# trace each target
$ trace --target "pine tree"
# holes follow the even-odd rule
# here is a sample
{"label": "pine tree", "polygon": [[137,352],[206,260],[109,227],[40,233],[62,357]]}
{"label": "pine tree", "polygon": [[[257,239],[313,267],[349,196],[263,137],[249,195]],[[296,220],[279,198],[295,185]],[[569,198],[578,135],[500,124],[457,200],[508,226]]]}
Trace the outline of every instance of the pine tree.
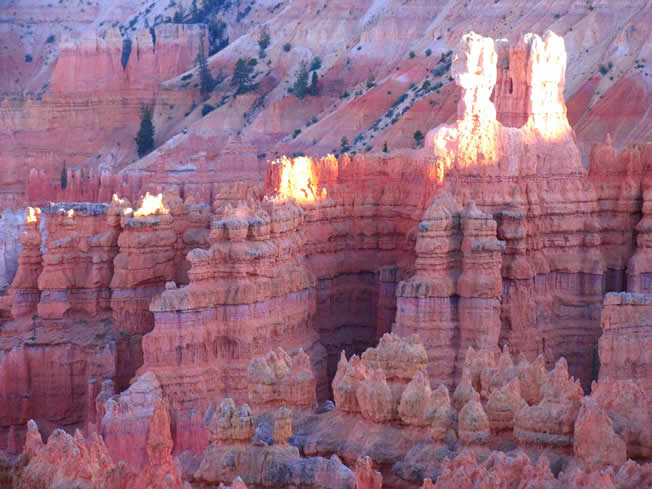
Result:
{"label": "pine tree", "polygon": [[140,129],[135,139],[138,147],[138,156],[142,157],[151,152],[154,148],[154,127],[152,121],[152,117],[151,108],[143,106],[141,120]]}
{"label": "pine tree", "polygon": [[309,93],[310,95],[314,96],[318,95],[319,91],[318,82],[318,76],[316,71],[312,71],[312,76],[311,83],[309,89]]}
{"label": "pine tree", "polygon": [[199,23],[201,19],[200,18],[200,12],[197,6],[196,0],[193,0],[191,4],[190,13],[191,11],[191,17],[192,23]]}
{"label": "pine tree", "polygon": [[215,86],[215,82],[209,69],[208,69],[204,45],[204,37],[203,34],[200,38],[200,43],[199,52],[197,56],[197,61],[199,66],[200,84],[200,92],[203,99],[206,99]]}
{"label": "pine tree", "polygon": [[253,66],[246,60],[242,58],[239,58],[235,65],[233,74],[230,83],[231,87],[236,88],[236,94],[240,94],[248,92],[253,88],[251,81],[250,76],[253,71]]}
{"label": "pine tree", "polygon": [[259,52],[259,58],[264,59],[266,55],[265,50],[269,46],[270,42],[270,35],[269,30],[266,25],[261,31],[258,38]]}
{"label": "pine tree", "polygon": [[293,87],[295,95],[300,99],[304,98],[307,92],[308,88],[308,73],[306,63],[302,62],[300,65],[299,73]]}
{"label": "pine tree", "polygon": [[62,189],[66,189],[67,185],[67,171],[65,161],[62,169],[60,179],[61,187]]}

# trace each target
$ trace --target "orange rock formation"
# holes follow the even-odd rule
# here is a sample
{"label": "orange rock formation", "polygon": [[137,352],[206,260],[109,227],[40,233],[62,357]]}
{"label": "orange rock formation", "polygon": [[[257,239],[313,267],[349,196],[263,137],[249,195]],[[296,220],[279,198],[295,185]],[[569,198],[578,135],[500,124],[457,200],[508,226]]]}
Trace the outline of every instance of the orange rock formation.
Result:
{"label": "orange rock formation", "polygon": [[[21,240],[24,248],[9,295],[0,305],[8,326],[0,335],[0,445],[18,452],[25,438],[25,454],[16,467],[37,483],[113,477],[118,485],[180,487],[182,482],[207,486],[233,482],[235,486],[352,489],[357,486],[489,487],[502,483],[515,487],[633,487],[650,482],[649,351],[650,326],[650,144],[633,145],[618,153],[609,139],[591,150],[589,172],[566,116],[564,89],[567,56],[563,39],[550,31],[541,36],[526,33],[515,42],[498,41],[472,33],[464,35],[451,59],[453,78],[461,90],[457,121],[430,130],[423,151],[370,155],[283,158],[267,163],[264,185],[236,184],[226,188],[207,177],[211,164],[199,154],[189,181],[165,168],[164,150],[137,164],[146,178],[93,176],[91,189],[83,190],[81,173],[70,172],[71,188],[64,197],[105,200],[106,191],[123,185],[134,203],[115,197],[111,203],[62,203],[28,211]],[[59,426],[88,428],[90,442],[55,430],[44,448],[29,418],[38,418],[46,433]],[[84,455],[70,467],[53,462],[71,443]],[[92,83],[85,75],[63,81],[82,89]],[[507,454],[490,449],[517,446],[526,449]],[[36,172],[31,179],[39,189],[45,180]],[[54,364],[74,366],[74,376]],[[91,473],[78,475],[84,464]]]}

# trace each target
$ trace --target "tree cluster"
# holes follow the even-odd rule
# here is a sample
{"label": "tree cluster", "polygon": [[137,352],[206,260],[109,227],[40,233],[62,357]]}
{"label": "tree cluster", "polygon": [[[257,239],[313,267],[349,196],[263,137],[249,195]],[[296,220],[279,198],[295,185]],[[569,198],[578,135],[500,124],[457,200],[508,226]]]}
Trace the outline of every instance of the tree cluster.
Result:
{"label": "tree cluster", "polygon": [[245,93],[253,90],[257,87],[253,82],[251,76],[254,70],[254,66],[256,65],[256,60],[252,58],[247,59],[239,58],[235,64],[233,74],[231,79],[230,86],[236,89],[236,95]]}
{"label": "tree cluster", "polygon": [[[315,96],[319,94],[319,88],[318,84],[319,78],[316,70],[318,70],[321,66],[321,60],[317,57],[312,60],[310,68],[312,75],[309,75],[309,71],[306,62],[301,62],[297,78],[293,86],[294,93],[299,99],[303,99],[306,95]],[[310,78],[310,84],[308,81]]]}

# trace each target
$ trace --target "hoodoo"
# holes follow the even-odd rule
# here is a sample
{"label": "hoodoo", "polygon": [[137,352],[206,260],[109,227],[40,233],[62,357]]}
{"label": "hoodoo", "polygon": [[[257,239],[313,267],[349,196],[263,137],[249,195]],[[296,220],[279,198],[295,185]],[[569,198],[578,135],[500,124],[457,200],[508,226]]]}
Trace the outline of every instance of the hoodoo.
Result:
{"label": "hoodoo", "polygon": [[[650,6],[563,2],[525,9],[508,0],[486,5],[457,1],[433,6],[367,2],[357,5],[172,3],[144,5],[122,0],[112,6],[86,5],[73,13],[67,5],[0,7],[8,21],[6,53],[0,55],[0,89],[0,293],[0,486],[13,488],[156,489],[235,488],[400,489],[417,488],[652,488],[652,149],[649,105]],[[135,146],[139,123],[153,130],[153,150],[145,155]]]}

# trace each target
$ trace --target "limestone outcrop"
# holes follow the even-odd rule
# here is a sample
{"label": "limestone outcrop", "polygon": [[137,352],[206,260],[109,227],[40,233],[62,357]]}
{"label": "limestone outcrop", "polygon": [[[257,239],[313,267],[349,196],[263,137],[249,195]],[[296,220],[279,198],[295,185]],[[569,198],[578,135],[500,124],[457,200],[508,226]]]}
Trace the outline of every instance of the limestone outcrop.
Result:
{"label": "limestone outcrop", "polygon": [[135,210],[126,205],[120,212],[120,224],[123,230],[118,239],[119,252],[114,261],[114,273],[111,280],[111,305],[114,321],[122,329],[129,333],[146,334],[153,326],[153,317],[148,307],[153,297],[163,291],[165,282],[177,279],[174,259],[176,254],[176,234],[174,228],[174,218],[164,200],[162,194],[154,195],[147,194],[140,199],[140,204]]}
{"label": "limestone outcrop", "polygon": [[442,464],[441,474],[434,485],[434,489],[446,489],[452,487],[463,489],[474,489],[500,486],[530,488],[541,487],[549,489],[581,489],[586,488],[625,489],[631,487],[631,483],[649,483],[649,464],[639,465],[630,460],[616,472],[612,470],[593,470],[576,467],[566,469],[555,476],[551,470],[550,459],[542,453],[534,464],[525,452],[518,450],[509,454],[494,451],[481,463],[469,448],[452,460],[447,458]]}
{"label": "limestone outcrop", "polygon": [[506,384],[501,388],[492,392],[488,400],[486,408],[490,426],[493,431],[512,430],[514,423],[514,417],[516,413],[526,402],[521,398],[520,383],[518,379],[513,379]]}
{"label": "limestone outcrop", "polygon": [[[2,117],[0,126],[1,158],[8,164],[0,177],[0,185],[9,192],[2,200],[3,204],[16,205],[26,201],[34,205],[42,205],[50,201],[108,201],[94,199],[93,184],[86,188],[85,181],[91,167],[99,174],[101,168],[119,167],[132,161],[136,146],[134,138],[137,131],[143,105],[159,108],[191,103],[192,93],[162,89],[161,84],[193,67],[200,48],[200,38],[207,35],[204,26],[166,23],[150,28],[141,26],[123,37],[116,24],[111,29],[110,24],[134,14],[133,7],[125,3],[125,12],[105,19],[107,26],[101,27],[89,19],[78,25],[79,32],[68,31],[65,23],[54,21],[58,31],[56,48],[43,68],[43,74],[36,96],[33,89],[3,97]],[[72,188],[61,189],[60,177],[66,161],[71,177],[75,173],[70,167],[82,167],[85,171],[84,178],[67,180]],[[43,174],[35,183],[27,179],[33,167]],[[118,187],[112,186],[101,195],[109,199]],[[59,18],[80,15],[74,11]],[[76,141],[76,144],[62,144],[66,141]],[[46,26],[53,27],[52,19]]]}
{"label": "limestone outcrop", "polygon": [[72,436],[60,429],[55,430],[48,439],[46,445],[42,442],[36,423],[31,419],[28,424],[28,438],[24,452],[14,469],[12,487],[20,487],[31,488],[44,487],[59,489],[75,487],[93,489],[103,487],[114,489],[120,489],[126,486],[129,479],[124,467],[114,465],[101,438],[96,434],[86,440],[79,430]]}
{"label": "limestone outcrop", "polygon": [[540,443],[555,445],[570,445],[572,441],[574,426],[582,402],[583,394],[579,381],[569,376],[567,364],[563,356],[556,364],[541,387],[541,400],[538,404],[531,406],[522,405],[514,417],[514,433],[517,439],[522,442]]}
{"label": "limestone outcrop", "polygon": [[620,467],[626,460],[626,442],[616,434],[606,411],[599,406],[596,401],[588,397],[584,397],[574,428],[574,451],[577,456],[585,461],[589,467],[601,468],[607,466]]}
{"label": "limestone outcrop", "polygon": [[621,380],[601,380],[592,385],[591,399],[595,400],[599,408],[606,412],[616,434],[624,439],[627,445],[627,458],[649,458],[652,453],[652,428],[649,423],[650,417],[650,408],[649,391],[645,390],[643,381]]}
{"label": "limestone outcrop", "polygon": [[[159,382],[155,375],[148,372],[139,377],[128,389],[118,395],[114,395],[105,400],[98,396],[97,403],[99,405],[98,414],[104,413],[101,419],[97,419],[97,431],[103,437],[109,453],[114,460],[124,462],[134,470],[139,470],[147,464],[148,458],[148,439],[156,409],[164,409],[157,406],[164,401],[163,393]],[[162,412],[157,415],[163,416]]]}
{"label": "limestone outcrop", "polygon": [[459,413],[458,422],[458,430],[460,439],[466,443],[479,443],[486,442],[489,436],[490,426],[489,419],[480,401],[480,396],[476,393],[462,408]]}
{"label": "limestone outcrop", "polygon": [[382,489],[382,475],[378,471],[373,469],[371,458],[367,456],[365,457],[361,457],[356,460],[355,467],[355,485],[356,489]]}
{"label": "limestone outcrop", "polygon": [[248,366],[247,375],[248,397],[253,407],[266,407],[282,405],[292,407],[311,408],[316,400],[316,379],[312,369],[308,355],[301,349],[289,355],[283,348],[279,347],[262,358],[254,358]]}
{"label": "limestone outcrop", "polygon": [[[643,199],[642,210],[643,217],[635,227],[636,235],[636,251],[632,256],[627,268],[627,282],[628,290],[632,292],[647,293],[652,293],[652,185],[649,184],[649,179],[652,175],[652,164],[647,160],[648,169],[642,178],[644,192],[642,198]],[[652,152],[649,148],[647,152]]]}
{"label": "limestone outcrop", "polygon": [[[589,156],[597,167],[588,172],[566,115],[564,92],[566,55],[563,38],[549,32],[500,43],[473,33],[463,36],[455,54],[441,54],[461,92],[457,121],[429,131],[424,150],[377,154],[282,158],[267,163],[262,187],[240,182],[219,189],[208,172],[218,173],[215,154],[186,155],[198,128],[212,134],[216,113],[119,176],[70,170],[64,198],[98,200],[104,203],[60,203],[29,211],[22,238],[24,249],[9,296],[0,297],[0,446],[16,454],[25,438],[29,453],[39,452],[36,433],[23,431],[26,419],[37,417],[45,435],[57,427],[86,426],[89,437],[102,436],[107,453],[126,470],[138,470],[133,484],[179,487],[183,481],[198,487],[231,483],[272,489],[287,486],[344,489],[361,486],[415,487],[428,477],[430,486],[482,487],[504,483],[509,487],[617,487],[645,480],[646,469],[626,463],[627,456],[646,461],[650,454],[647,262],[650,145],[633,146],[618,153],[608,140]],[[485,455],[493,448],[525,447],[529,452]],[[130,200],[104,197],[108,190],[123,186]],[[66,81],[81,88],[94,82],[85,75]],[[264,103],[245,93],[236,104]],[[233,54],[229,50],[210,61],[221,65]],[[145,57],[149,55],[147,38],[138,38]],[[45,180],[36,172],[32,181],[39,189]]]}
{"label": "limestone outcrop", "polygon": [[226,398],[214,407],[212,406],[208,409],[204,419],[209,433],[209,442],[213,443],[216,442],[229,443],[238,442],[247,443],[253,436],[255,432],[254,418],[250,407],[245,403],[238,409],[231,398]]}
{"label": "limestone outcrop", "polygon": [[[195,249],[186,256],[191,265],[188,275],[190,282],[187,286],[167,288],[151,302],[150,309],[154,316],[154,329],[143,338],[144,369],[154,372],[162,384],[174,416],[180,416],[192,409],[204,412],[211,400],[226,392],[239,402],[247,399],[247,369],[251,360],[282,344],[286,350],[302,348],[310,358],[310,364],[319,385],[324,382],[323,353],[312,325],[314,310],[315,278],[306,266],[302,248],[304,242],[302,209],[291,203],[272,199],[265,199],[261,202],[242,202],[216,209],[217,216],[212,223],[209,249]],[[298,387],[299,378],[289,377],[290,384],[298,389],[292,402],[305,403],[303,388]],[[257,402],[275,402],[261,393],[262,397],[253,396]],[[186,402],[186,392],[197,392],[190,404]],[[179,327],[189,332],[182,337],[177,334]],[[185,371],[193,371],[193,375],[181,375]]]}
{"label": "limestone outcrop", "polygon": [[274,422],[272,436],[275,444],[280,445],[286,445],[289,439],[292,435],[292,412],[283,406],[275,411],[274,416]]}
{"label": "limestone outcrop", "polygon": [[423,371],[427,361],[425,349],[419,337],[415,335],[403,339],[390,333],[383,335],[376,348],[368,348],[360,357],[353,355],[348,361],[343,351],[332,385],[336,407],[346,412],[361,413],[363,417],[379,422],[387,421],[399,417],[409,424],[428,425],[430,395],[420,391],[421,386],[430,392],[429,381]]}
{"label": "limestone outcrop", "polygon": [[16,318],[29,315],[35,312],[40,299],[40,292],[38,288],[38,278],[43,268],[41,251],[42,237],[40,228],[41,212],[39,208],[28,207],[24,227],[19,239],[24,251],[19,255],[17,270],[12,282],[10,291],[12,298],[11,315]]}
{"label": "limestone outcrop", "polygon": [[429,424],[429,418],[433,409],[432,402],[432,393],[429,380],[425,371],[418,371],[410,382],[401,395],[398,413],[402,421],[407,424],[418,425],[424,426]]}
{"label": "limestone outcrop", "polygon": [[8,331],[15,336],[11,343],[4,342],[5,349],[0,350],[0,439],[3,447],[10,448],[13,455],[20,453],[26,436],[25,427],[29,419],[38,419],[44,435],[48,436],[56,427],[77,427],[85,425],[88,401],[90,380],[114,378],[117,371],[117,348],[115,344],[106,344],[96,335],[102,331],[84,324],[73,324],[69,330],[74,339],[62,342],[60,332],[48,330],[39,319],[28,321],[26,331]]}
{"label": "limestone outcrop", "polygon": [[392,400],[392,393],[386,379],[384,371],[380,368],[375,370],[371,370],[370,375],[362,381],[356,391],[356,397],[360,410],[361,415],[366,418],[376,422],[383,422],[391,420],[394,414],[394,408]]}
{"label": "limestone outcrop", "polygon": [[600,369],[599,376],[600,380],[626,380],[641,381],[645,389],[649,392],[652,387],[652,360],[651,356],[652,342],[652,294],[628,293],[608,293],[605,297],[601,317],[602,336],[598,342],[600,363]]}
{"label": "limestone outcrop", "polygon": [[177,472],[171,455],[173,444],[170,428],[170,419],[165,401],[160,400],[155,404],[149,426],[146,447],[148,463],[135,479],[134,484],[136,488],[154,488],[159,487],[167,489],[182,489],[182,484]]}
{"label": "limestone outcrop", "polygon": [[60,320],[69,314],[81,312],[90,317],[95,317],[102,312],[110,309],[111,290],[110,284],[113,273],[113,260],[117,252],[117,244],[119,229],[116,222],[109,222],[107,214],[108,204],[59,204],[47,206],[41,210],[45,225],[44,233],[46,237],[44,244],[46,251],[43,257],[43,269],[38,278],[38,285],[41,295],[38,307],[38,315],[45,320]]}
{"label": "limestone outcrop", "polygon": [[[599,223],[596,219],[596,193],[589,183],[572,131],[566,119],[563,96],[565,55],[563,39],[548,31],[543,37],[524,35],[512,48],[503,44],[498,57],[493,41],[474,34],[463,37],[453,61],[453,75],[463,91],[456,124],[433,129],[426,137],[426,148],[436,157],[436,171],[445,189],[450,191],[458,207],[470,199],[496,222],[496,235],[490,237],[504,242],[505,249],[495,254],[503,260],[491,262],[489,248],[479,254],[479,258],[500,267],[501,286],[497,289],[502,298],[497,321],[488,297],[475,300],[476,305],[485,302],[483,314],[487,315],[485,338],[495,347],[494,338],[509,344],[513,352],[533,356],[542,351],[549,362],[561,355],[567,357],[571,371],[588,385],[591,369],[590,353],[599,335],[596,320],[602,289],[602,277],[606,268],[600,249]],[[508,65],[515,72],[514,81],[525,85],[511,94],[512,101],[500,101],[524,123],[517,128],[503,126],[496,119],[488,87],[496,83],[496,58],[526,56],[526,64]],[[571,342],[564,339],[567,334],[574,336],[575,327],[582,331],[581,342],[573,341],[574,351],[566,351]],[[449,383],[460,377],[463,358],[459,353],[457,373],[443,370]],[[561,304],[577,304],[578,317],[567,317]],[[560,233],[566,234],[573,244],[560,248],[556,237]],[[466,297],[449,292],[443,296],[453,297],[460,307]],[[455,213],[455,206],[449,202],[443,215]],[[443,221],[445,230],[455,225],[451,217]],[[398,308],[397,329],[402,328],[403,319]],[[535,287],[535,276],[544,281],[548,285]],[[537,316],[536,311],[543,309],[548,313]],[[451,251],[461,257],[455,244]],[[529,237],[533,225],[538,231]]]}
{"label": "limestone outcrop", "polygon": [[29,209],[23,209],[15,211],[8,209],[4,209],[0,215],[0,251],[2,251],[0,262],[0,292],[4,295],[12,283],[18,268],[19,256],[22,250],[21,236],[24,230],[24,226]]}

